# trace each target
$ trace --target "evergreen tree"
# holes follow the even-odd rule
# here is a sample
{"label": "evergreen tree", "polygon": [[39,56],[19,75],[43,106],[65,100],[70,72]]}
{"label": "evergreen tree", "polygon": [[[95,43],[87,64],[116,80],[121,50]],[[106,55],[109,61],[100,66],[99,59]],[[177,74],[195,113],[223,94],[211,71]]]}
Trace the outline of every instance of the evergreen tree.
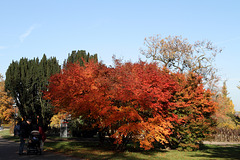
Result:
{"label": "evergreen tree", "polygon": [[95,61],[93,62],[98,62],[98,59],[97,54],[91,55],[89,54],[91,53],[86,53],[86,51],[84,50],[79,50],[76,52],[77,51],[72,51],[72,53],[70,54],[68,54],[68,59],[64,61],[64,66],[65,68],[67,64],[70,63],[79,63],[82,67],[84,64],[84,62],[89,62],[91,60]]}
{"label": "evergreen tree", "polygon": [[6,74],[5,88],[9,95],[13,97],[16,104],[19,109],[20,113],[23,118],[31,118],[36,121],[39,115],[39,121],[45,128],[49,124],[52,116],[52,107],[46,101],[42,99],[42,92],[48,84],[48,80],[50,76],[60,71],[61,68],[56,58],[55,57],[47,59],[46,55],[44,54],[40,62],[38,58],[33,58],[35,59],[30,60],[26,58],[21,58],[19,62],[17,61],[13,61],[8,68]]}
{"label": "evergreen tree", "polygon": [[223,84],[220,94],[219,93],[216,97],[216,100],[218,104],[218,109],[216,111],[215,115],[217,120],[218,128],[222,128],[225,127],[234,129],[236,126],[232,118],[235,112],[234,107],[234,105],[230,97],[228,97],[228,93],[229,94],[227,90],[226,81],[224,81]]}

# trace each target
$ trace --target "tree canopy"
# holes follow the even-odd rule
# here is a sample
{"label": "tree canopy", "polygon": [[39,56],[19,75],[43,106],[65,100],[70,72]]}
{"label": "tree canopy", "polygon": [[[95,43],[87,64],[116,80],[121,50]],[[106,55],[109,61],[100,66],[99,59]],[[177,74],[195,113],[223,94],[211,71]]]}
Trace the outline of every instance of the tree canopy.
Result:
{"label": "tree canopy", "polygon": [[[53,107],[47,101],[42,98],[42,91],[46,89],[46,88],[49,83],[48,81],[50,77],[56,73],[60,72],[61,68],[58,61],[55,57],[47,58],[45,53],[40,61],[38,57],[33,59],[22,58],[18,61],[12,61],[7,70],[6,75],[6,79],[5,88],[9,95],[12,96],[17,107],[19,108],[20,114],[24,119],[31,118],[36,122],[38,118],[38,121],[46,127],[50,122],[50,120],[53,115],[52,111]],[[76,51],[72,51],[72,53],[68,55],[68,58],[64,62],[64,69],[68,63],[76,63],[81,66],[93,59],[94,63],[98,61],[97,54],[91,55],[83,50]]]}
{"label": "tree canopy", "polygon": [[36,121],[38,116],[41,123],[46,126],[50,123],[50,119],[53,114],[51,108],[53,107],[42,98],[42,90],[44,90],[48,84],[48,80],[50,76],[60,71],[60,66],[56,58],[54,57],[47,59],[46,55],[44,54],[41,60],[35,58],[30,60],[26,58],[21,58],[20,61],[13,61],[9,66],[7,70],[6,75],[5,88],[8,94],[12,96],[16,105],[19,109],[22,118],[31,118]]}
{"label": "tree canopy", "polygon": [[216,97],[216,101],[218,102],[218,109],[216,111],[215,116],[217,120],[217,127],[219,128],[223,128],[225,127],[233,129],[236,128],[236,123],[235,125],[234,119],[231,118],[234,117],[235,110],[234,109],[234,105],[231,99],[228,95],[229,94],[227,89],[226,82],[227,81],[224,81],[220,93],[218,93]]}
{"label": "tree canopy", "polygon": [[[62,110],[70,112],[72,116],[77,117],[81,116],[87,119],[92,119],[92,127],[97,127],[102,131],[106,131],[120,149],[131,140],[140,143],[140,147],[147,149],[152,148],[154,143],[158,142],[164,145],[173,141],[170,137],[174,134],[178,134],[178,141],[186,145],[191,144],[194,138],[197,138],[196,145],[210,134],[214,125],[214,121],[211,117],[215,110],[215,104],[212,100],[210,91],[203,88],[200,77],[193,73],[188,76],[180,73],[176,74],[171,72],[164,68],[160,68],[154,63],[148,63],[140,61],[137,63],[128,62],[123,64],[120,60],[115,60],[115,67],[110,68],[100,63],[89,62],[83,66],[72,64],[66,69],[64,69],[59,73],[51,77],[49,86],[45,93],[45,99],[51,101],[58,111]],[[185,130],[181,126],[185,126],[189,129]],[[187,139],[190,133],[194,135]]]}
{"label": "tree canopy", "polygon": [[202,76],[204,81],[203,83],[207,84],[209,88],[214,88],[215,83],[218,78],[216,74],[217,69],[215,68],[213,63],[217,54],[221,53],[222,50],[216,47],[209,41],[197,41],[192,44],[187,41],[187,39],[184,39],[180,36],[170,36],[163,38],[159,35],[151,36],[152,37],[145,38],[144,42],[145,48],[141,49],[141,53],[147,57],[159,62],[163,66],[167,67],[172,71],[186,73],[190,71],[197,74]]}
{"label": "tree canopy", "polygon": [[90,53],[86,53],[86,51],[84,50],[80,50],[76,51],[72,51],[72,53],[70,54],[68,54],[68,58],[64,61],[64,67],[67,66],[68,63],[77,63],[81,65],[82,67],[86,61],[86,63],[89,62],[91,60],[95,61],[93,62],[98,62],[98,59],[97,54],[91,55]]}
{"label": "tree canopy", "polygon": [[1,122],[9,122],[12,118],[13,120],[14,116],[13,99],[7,95],[7,92],[5,92],[5,81],[3,79],[1,73],[0,76],[0,124],[1,126]]}

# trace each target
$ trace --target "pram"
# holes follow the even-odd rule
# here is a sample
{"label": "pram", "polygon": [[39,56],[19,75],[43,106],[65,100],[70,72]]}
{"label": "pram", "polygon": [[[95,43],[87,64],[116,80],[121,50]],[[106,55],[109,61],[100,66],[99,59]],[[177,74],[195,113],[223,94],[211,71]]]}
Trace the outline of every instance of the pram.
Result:
{"label": "pram", "polygon": [[38,154],[42,155],[40,154],[42,154],[42,150],[40,146],[41,142],[41,136],[39,132],[40,131],[34,130],[33,130],[30,135],[29,138],[27,145],[27,154],[33,153]]}

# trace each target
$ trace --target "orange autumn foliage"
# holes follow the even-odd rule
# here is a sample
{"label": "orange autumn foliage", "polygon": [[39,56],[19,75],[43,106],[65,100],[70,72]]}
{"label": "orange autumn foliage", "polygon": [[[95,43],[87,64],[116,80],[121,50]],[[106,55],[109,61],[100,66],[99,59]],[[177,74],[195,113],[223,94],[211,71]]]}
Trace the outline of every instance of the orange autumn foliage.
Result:
{"label": "orange autumn foliage", "polygon": [[[122,143],[123,139],[129,137],[135,141],[140,142],[140,147],[147,149],[153,148],[152,143],[156,141],[162,143],[167,143],[166,139],[171,133],[171,127],[172,129],[171,121],[177,120],[177,117],[173,116],[169,111],[169,110],[172,105],[171,99],[178,86],[177,86],[176,82],[172,79],[170,74],[163,69],[160,69],[156,64],[152,63],[148,64],[144,62],[134,63],[127,63],[123,64],[117,61],[114,71],[114,75],[112,76],[115,80],[113,85],[114,89],[111,94],[114,98],[112,101],[112,106],[115,106],[115,110],[111,116],[109,117],[112,121],[108,121],[107,125],[117,127],[116,131],[113,135],[114,138],[117,138],[117,142]],[[120,121],[121,125],[117,125]]]}
{"label": "orange autumn foliage", "polygon": [[176,78],[179,83],[180,89],[174,96],[174,101],[176,101],[176,109],[170,111],[179,116],[179,123],[173,123],[174,129],[173,133],[169,140],[171,145],[179,147],[183,149],[193,150],[199,148],[199,144],[204,140],[208,138],[214,132],[216,125],[216,121],[213,116],[217,108],[217,104],[212,98],[212,93],[208,90],[204,89],[204,87],[201,81],[202,81],[201,77],[193,73],[190,72],[186,75],[176,74]]}
{"label": "orange autumn foliage", "polygon": [[[67,69],[63,69],[62,72],[51,77],[48,89],[45,93],[45,99],[50,100],[52,105],[56,106],[57,111],[65,110],[75,117],[89,118],[93,120],[93,127],[97,127],[101,130],[108,130],[110,137],[114,139],[114,143],[120,146],[126,145],[129,140],[139,142],[141,147],[147,150],[153,147],[153,142],[158,142],[165,144],[169,142],[169,138],[173,134],[174,128],[174,124],[182,124],[188,117],[183,116],[176,111],[192,106],[197,119],[201,120],[201,109],[205,115],[205,111],[211,108],[206,109],[204,105],[208,105],[210,99],[204,99],[205,90],[203,90],[202,86],[198,89],[198,83],[194,87],[184,88],[188,83],[183,74],[173,74],[164,68],[160,68],[154,63],[148,63],[140,61],[137,63],[130,63],[132,62],[123,63],[119,60],[115,60],[115,66],[112,68],[99,63],[88,62],[84,67],[77,64],[68,64]],[[184,85],[180,85],[180,81],[184,81]],[[189,117],[194,118],[195,117],[189,114]]]}
{"label": "orange autumn foliage", "polygon": [[13,120],[14,115],[13,100],[11,97],[9,97],[5,91],[5,82],[2,77],[0,73],[0,122],[1,120],[7,122],[9,122],[12,118]]}

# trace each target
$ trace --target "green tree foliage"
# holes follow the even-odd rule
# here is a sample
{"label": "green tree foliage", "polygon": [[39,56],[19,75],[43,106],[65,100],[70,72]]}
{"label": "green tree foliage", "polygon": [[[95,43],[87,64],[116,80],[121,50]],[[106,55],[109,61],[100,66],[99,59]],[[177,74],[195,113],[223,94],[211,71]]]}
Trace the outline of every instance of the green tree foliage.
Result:
{"label": "green tree foliage", "polygon": [[41,123],[46,127],[50,122],[52,115],[52,106],[44,100],[42,98],[42,92],[48,84],[48,80],[50,76],[60,71],[61,68],[56,58],[55,57],[47,59],[46,55],[44,54],[40,62],[38,58],[35,58],[30,60],[26,58],[21,58],[20,61],[12,61],[7,70],[6,75],[5,88],[8,94],[12,96],[16,104],[19,109],[20,113],[23,118],[27,118],[31,117],[35,121],[39,115],[40,124]]}
{"label": "green tree foliage", "polygon": [[236,126],[236,129],[239,129],[240,127],[240,115],[237,111],[235,114],[228,114],[229,118],[230,116],[232,120],[235,124]]}
{"label": "green tree foliage", "polygon": [[68,54],[68,59],[64,61],[64,67],[67,66],[68,63],[79,63],[81,67],[82,66],[84,65],[84,62],[89,62],[91,60],[95,61],[93,62],[98,62],[98,59],[97,54],[91,55],[84,50],[79,50],[77,51],[72,51],[72,53],[70,54]]}

